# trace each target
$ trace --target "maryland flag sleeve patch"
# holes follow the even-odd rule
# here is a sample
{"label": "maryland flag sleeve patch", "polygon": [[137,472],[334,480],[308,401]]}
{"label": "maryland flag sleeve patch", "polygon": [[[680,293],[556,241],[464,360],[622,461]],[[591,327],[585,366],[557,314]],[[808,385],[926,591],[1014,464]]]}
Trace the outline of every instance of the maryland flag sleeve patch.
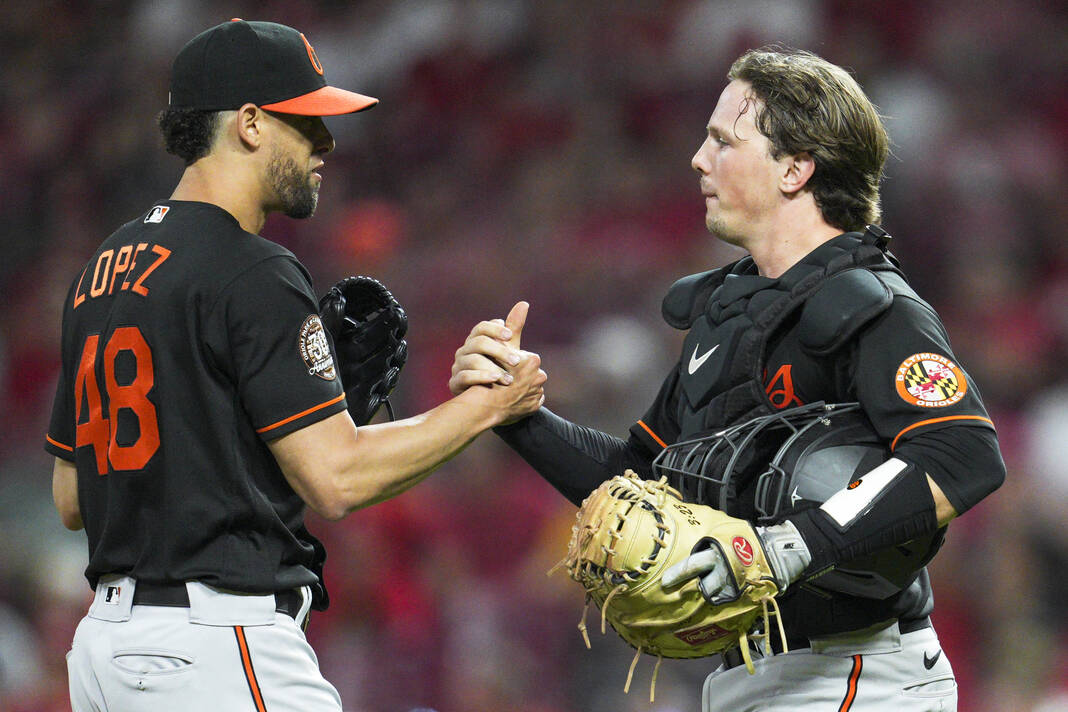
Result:
{"label": "maryland flag sleeve patch", "polygon": [[960,401],[967,391],[967,382],[963,370],[950,359],[942,355],[934,353],[916,353],[904,360],[898,368],[895,377],[897,394],[910,405],[926,408],[939,408],[952,405]]}

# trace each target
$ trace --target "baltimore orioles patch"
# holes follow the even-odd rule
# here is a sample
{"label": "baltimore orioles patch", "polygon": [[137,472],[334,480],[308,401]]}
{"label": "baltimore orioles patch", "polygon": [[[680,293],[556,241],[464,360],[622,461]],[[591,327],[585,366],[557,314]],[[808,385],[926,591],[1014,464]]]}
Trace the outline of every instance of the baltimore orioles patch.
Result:
{"label": "baltimore orioles patch", "polygon": [[967,383],[963,370],[944,355],[931,353],[917,353],[904,360],[897,370],[896,377],[896,388],[899,396],[911,405],[926,408],[937,408],[952,405],[961,400],[967,391]]}

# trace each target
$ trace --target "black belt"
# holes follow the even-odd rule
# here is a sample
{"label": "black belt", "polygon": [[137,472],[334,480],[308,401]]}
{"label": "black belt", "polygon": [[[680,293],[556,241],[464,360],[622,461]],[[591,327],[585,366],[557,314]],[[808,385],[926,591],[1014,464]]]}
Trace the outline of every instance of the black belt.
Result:
{"label": "black belt", "polygon": [[[136,585],[132,605],[166,606],[188,608],[190,604],[185,584],[155,584],[139,581]],[[299,589],[288,589],[281,591],[275,592],[276,606],[276,611],[286,614],[296,620],[303,605],[303,597]],[[303,625],[303,621],[296,622]]]}
{"label": "black belt", "polygon": [[[932,623],[929,617],[924,617],[919,619],[907,620],[898,620],[898,627],[901,634],[905,634],[932,627]],[[723,664],[727,670],[744,664],[744,659],[740,647],[735,647],[722,654]],[[790,650],[809,648],[812,644],[810,639],[791,636],[788,632],[787,640]],[[780,641],[777,635],[777,631],[773,630],[771,635],[773,654],[777,654],[782,652]],[[753,655],[753,660],[757,659],[757,655]]]}

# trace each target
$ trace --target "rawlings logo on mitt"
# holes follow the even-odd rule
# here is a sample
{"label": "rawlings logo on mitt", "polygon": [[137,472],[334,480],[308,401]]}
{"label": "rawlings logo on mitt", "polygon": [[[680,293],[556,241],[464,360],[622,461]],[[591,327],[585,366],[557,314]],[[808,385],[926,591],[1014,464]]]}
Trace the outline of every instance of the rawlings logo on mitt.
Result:
{"label": "rawlings logo on mitt", "polygon": [[[647,482],[630,470],[605,482],[588,496],[577,514],[566,558],[558,564],[586,589],[588,603],[592,600],[601,609],[603,634],[606,620],[626,642],[637,649],[624,690],[628,690],[637,660],[643,652],[659,657],[653,676],[650,700],[655,692],[655,681],[661,658],[701,658],[740,646],[751,673],[753,669],[748,650],[748,635],[759,619],[764,619],[764,637],[769,636],[769,614],[778,610],[774,598],[780,591],[757,534],[749,523],[707,506],[688,503],[665,480]],[[661,579],[668,568],[687,559],[695,551],[716,546],[723,557],[724,587],[710,597],[703,593],[696,578],[665,588]],[[589,648],[584,615],[579,627]]]}

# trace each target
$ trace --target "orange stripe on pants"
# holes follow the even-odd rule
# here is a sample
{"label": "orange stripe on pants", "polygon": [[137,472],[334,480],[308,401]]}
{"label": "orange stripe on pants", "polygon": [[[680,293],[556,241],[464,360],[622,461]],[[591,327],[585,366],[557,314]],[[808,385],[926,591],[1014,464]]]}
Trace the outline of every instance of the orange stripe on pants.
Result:
{"label": "orange stripe on pants", "polygon": [[235,625],[234,629],[237,640],[243,667],[249,687],[257,712],[266,712],[265,706],[252,663],[251,656],[248,646],[243,627]]}
{"label": "orange stripe on pants", "polygon": [[838,712],[847,712],[851,709],[857,693],[858,682],[862,669],[862,656],[858,654],[853,656],[853,666],[851,671],[845,696]]}

